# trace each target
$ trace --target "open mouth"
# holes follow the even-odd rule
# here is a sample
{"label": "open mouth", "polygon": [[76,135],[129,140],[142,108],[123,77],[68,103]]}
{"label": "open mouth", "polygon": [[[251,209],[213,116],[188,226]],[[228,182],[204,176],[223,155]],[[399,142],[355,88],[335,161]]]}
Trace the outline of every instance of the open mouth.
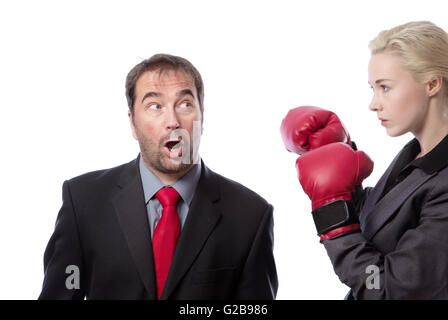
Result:
{"label": "open mouth", "polygon": [[172,151],[175,147],[176,149],[179,148],[181,145],[181,140],[178,140],[174,141],[169,141],[165,143],[165,147],[167,147],[169,151]]}
{"label": "open mouth", "polygon": [[164,145],[167,149],[170,158],[177,158],[181,156],[182,156],[182,145],[183,147],[182,137],[178,137],[180,138],[173,140],[169,140],[164,143]]}

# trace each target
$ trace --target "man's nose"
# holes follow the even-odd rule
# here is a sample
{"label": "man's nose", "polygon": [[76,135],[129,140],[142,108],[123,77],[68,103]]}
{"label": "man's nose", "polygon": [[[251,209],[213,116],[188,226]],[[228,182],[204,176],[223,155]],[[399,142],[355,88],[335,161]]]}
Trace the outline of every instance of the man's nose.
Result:
{"label": "man's nose", "polygon": [[176,112],[174,109],[175,108],[166,108],[164,123],[166,128],[172,130],[179,128],[180,126],[177,113]]}

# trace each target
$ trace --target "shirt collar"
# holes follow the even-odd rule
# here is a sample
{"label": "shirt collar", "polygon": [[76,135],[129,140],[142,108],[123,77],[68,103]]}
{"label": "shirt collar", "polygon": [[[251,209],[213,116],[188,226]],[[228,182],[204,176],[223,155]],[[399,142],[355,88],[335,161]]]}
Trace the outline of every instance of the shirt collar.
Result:
{"label": "shirt collar", "polygon": [[[200,177],[201,171],[201,160],[199,157],[198,163],[191,168],[186,174],[173,185],[171,187],[175,188],[182,198],[189,206],[192,200]],[[147,168],[143,161],[140,155],[139,164],[140,174],[142,182],[146,204],[154,197],[157,191],[166,186],[160,180],[151,170]]]}
{"label": "shirt collar", "polygon": [[[448,136],[447,134],[432,150],[422,157],[414,160],[409,163],[403,170],[407,169],[409,167],[416,167],[422,169],[426,174],[431,174],[440,170],[445,167],[448,163]],[[404,151],[414,159],[420,151],[420,146],[418,140],[414,138],[405,148],[407,149]]]}

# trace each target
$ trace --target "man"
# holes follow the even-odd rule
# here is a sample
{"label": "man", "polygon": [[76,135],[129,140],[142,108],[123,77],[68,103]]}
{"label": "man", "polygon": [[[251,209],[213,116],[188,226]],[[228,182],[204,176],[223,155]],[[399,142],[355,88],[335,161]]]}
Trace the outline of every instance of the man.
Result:
{"label": "man", "polygon": [[263,198],[241,185],[212,172],[200,159],[197,150],[202,132],[204,90],[200,74],[191,63],[181,57],[159,54],[138,64],[129,72],[126,82],[126,92],[129,108],[128,114],[133,135],[141,147],[138,158],[115,168],[88,173],[64,182],[63,190],[63,204],[58,216],[54,233],[49,242],[44,255],[45,278],[39,299],[275,299],[278,285],[273,252],[273,208]]}

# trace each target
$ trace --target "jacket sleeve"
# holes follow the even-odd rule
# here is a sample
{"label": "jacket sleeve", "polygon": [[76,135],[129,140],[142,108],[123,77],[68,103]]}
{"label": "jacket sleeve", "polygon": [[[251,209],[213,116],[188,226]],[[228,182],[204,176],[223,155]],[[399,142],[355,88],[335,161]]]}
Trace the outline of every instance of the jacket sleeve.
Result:
{"label": "jacket sleeve", "polygon": [[85,294],[84,281],[83,279],[84,271],[82,259],[82,253],[75,212],[70,191],[69,182],[65,181],[63,185],[63,203],[56,220],[55,228],[54,232],[49,241],[44,254],[44,267],[45,273],[42,290],[39,299],[84,299]]}
{"label": "jacket sleeve", "polygon": [[355,212],[358,216],[363,207],[366,200],[369,196],[372,189],[373,188],[369,187],[364,188],[361,186],[356,186],[354,192],[352,192],[352,201]]}
{"label": "jacket sleeve", "polygon": [[268,300],[275,299],[278,287],[278,282],[273,250],[273,207],[269,204],[262,218],[244,267],[236,290],[235,299],[247,300],[252,299],[257,299]]}
{"label": "jacket sleeve", "polygon": [[448,189],[443,182],[435,186],[429,194],[420,211],[415,213],[420,215],[417,227],[406,230],[399,240],[395,249],[387,254],[383,254],[359,232],[350,234],[338,238],[322,241],[325,247],[335,270],[341,281],[351,288],[353,299],[448,299]]}

